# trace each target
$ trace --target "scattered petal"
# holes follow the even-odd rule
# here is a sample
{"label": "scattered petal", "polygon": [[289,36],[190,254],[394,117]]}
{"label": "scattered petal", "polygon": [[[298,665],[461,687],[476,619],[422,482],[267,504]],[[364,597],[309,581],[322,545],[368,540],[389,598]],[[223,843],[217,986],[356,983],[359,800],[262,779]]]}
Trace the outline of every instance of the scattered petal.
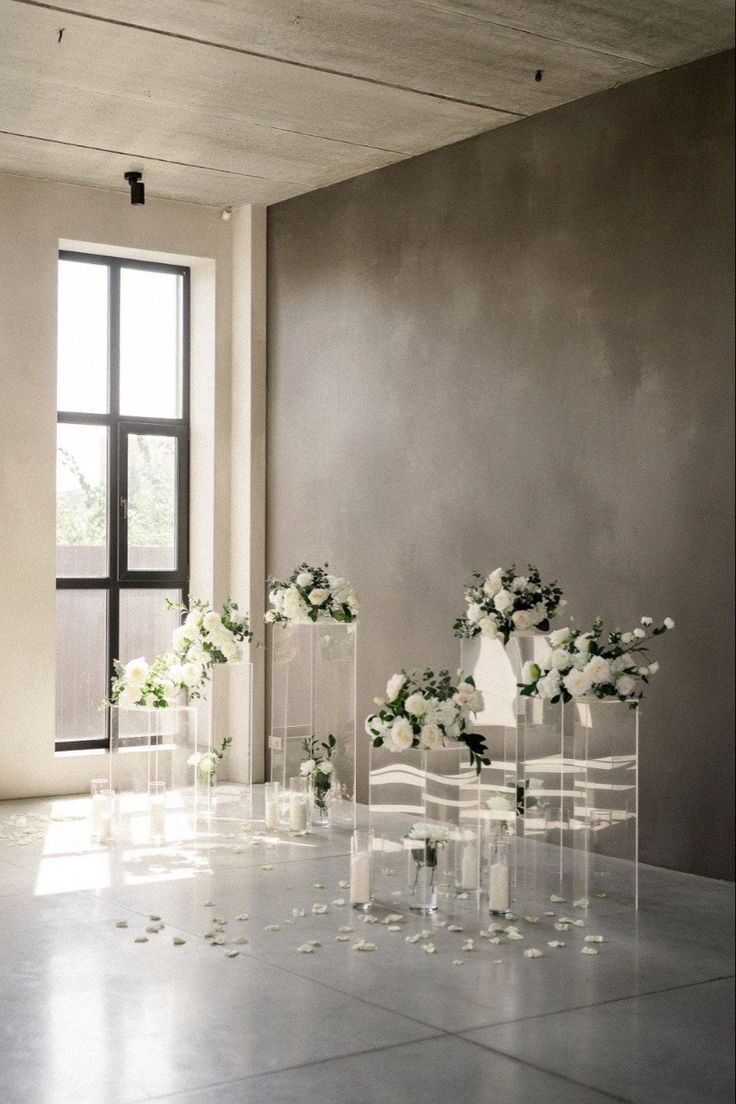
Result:
{"label": "scattered petal", "polygon": [[186,942],[186,940],[178,936],[174,936],[172,940],[173,945],[176,946],[184,945]]}
{"label": "scattered petal", "polygon": [[540,917],[535,916],[525,915],[523,918],[525,921],[531,924],[537,923]]}
{"label": "scattered petal", "polygon": [[474,943],[473,939],[468,939],[463,942],[461,949],[464,952],[472,952],[475,950]]}
{"label": "scattered petal", "polygon": [[383,867],[382,870],[382,874],[386,876],[395,876],[395,869],[388,867]]}
{"label": "scattered petal", "polygon": [[297,949],[299,953],[308,954],[314,953],[314,949],[312,945],[308,943],[305,943],[298,947]]}
{"label": "scattered petal", "polygon": [[148,937],[146,936],[137,936],[134,938],[134,942],[139,943],[143,943],[148,942]]}
{"label": "scattered petal", "polygon": [[236,921],[244,921],[249,919],[249,915],[247,914],[241,914],[235,917]]}
{"label": "scattered petal", "polygon": [[128,921],[126,920],[121,920],[116,922],[116,928],[128,928]]}
{"label": "scattered petal", "polygon": [[529,959],[535,959],[543,957],[543,952],[536,948],[528,948],[523,952],[525,957]]}
{"label": "scattered petal", "polygon": [[400,932],[402,929],[400,925],[395,924],[387,926],[387,931],[393,933]]}
{"label": "scattered petal", "polygon": [[413,935],[405,937],[405,942],[410,944],[414,944],[418,942],[422,937],[420,933],[418,933]]}
{"label": "scattered petal", "polygon": [[589,900],[586,898],[582,898],[573,902],[573,907],[577,908],[586,909],[589,905]]}
{"label": "scattered petal", "polygon": [[203,903],[203,907],[211,908],[215,907],[214,902],[210,901],[206,901]]}
{"label": "scattered petal", "polygon": [[272,924],[264,927],[264,932],[276,932],[280,930],[280,926],[276,924]]}
{"label": "scattered petal", "polygon": [[593,956],[599,953],[597,949],[589,945],[587,945],[582,948],[581,953],[584,954]]}
{"label": "scattered petal", "polygon": [[496,960],[493,960],[493,963],[496,964],[503,964],[504,960],[500,959]]}
{"label": "scattered petal", "polygon": [[225,945],[226,941],[224,937],[217,937],[212,940],[211,945],[217,946],[221,946]]}
{"label": "scattered petal", "polygon": [[547,945],[552,948],[562,948],[566,946],[565,942],[557,940],[549,941]]}
{"label": "scattered petal", "polygon": [[232,852],[236,854],[239,854],[244,852],[244,848],[240,846],[236,846],[232,847]]}
{"label": "scattered petal", "polygon": [[605,942],[603,935],[586,935],[583,942],[592,944],[593,943],[600,944]]}
{"label": "scattered petal", "polygon": [[599,892],[595,894],[595,897],[599,899],[606,899],[608,895],[607,894],[606,892]]}
{"label": "scattered petal", "polygon": [[456,959],[452,961],[452,965],[455,966],[459,966],[463,965],[463,960],[457,959]]}
{"label": "scattered petal", "polygon": [[349,881],[345,879],[340,879],[338,882],[338,887],[341,888],[348,888],[349,884]]}
{"label": "scattered petal", "polygon": [[316,903],[312,905],[311,912],[314,914],[319,915],[326,914],[328,910],[328,906],[326,904]]}
{"label": "scattered petal", "polygon": [[386,925],[395,924],[402,922],[404,918],[402,914],[397,914],[391,913],[383,919],[382,923]]}
{"label": "scattered petal", "polygon": [[420,938],[428,939],[431,935],[432,934],[431,930],[427,929],[423,929],[419,934],[420,934]]}
{"label": "scattered petal", "polygon": [[441,920],[437,919],[439,920],[435,920],[434,925],[437,928],[442,928],[446,926],[447,924],[446,920]]}
{"label": "scattered petal", "polygon": [[339,935],[337,936],[336,937],[336,941],[343,942],[349,942],[351,938],[347,935]]}
{"label": "scattered petal", "polygon": [[553,926],[555,930],[562,932],[569,931],[571,927],[570,923],[556,922]]}
{"label": "scattered petal", "polygon": [[436,951],[435,945],[430,942],[422,945],[422,949],[429,954],[434,954]]}
{"label": "scattered petal", "polygon": [[354,930],[354,928],[350,926],[342,926],[338,929],[340,933],[352,933]]}
{"label": "scattered petal", "polygon": [[368,914],[363,917],[363,922],[366,924],[375,924],[379,922],[378,917],[372,914]]}
{"label": "scattered petal", "polygon": [[163,925],[153,924],[155,925],[150,925],[145,928],[146,932],[150,934],[158,934],[161,929]]}
{"label": "scattered petal", "polygon": [[509,940],[523,940],[524,936],[516,930],[508,931],[507,930],[506,935]]}
{"label": "scattered petal", "polygon": [[518,916],[509,911],[505,913],[505,918],[509,921],[513,921],[511,922],[518,920]]}
{"label": "scattered petal", "polygon": [[489,941],[491,944],[496,945],[501,944],[502,940],[499,936],[493,936]]}
{"label": "scattered petal", "polygon": [[325,888],[324,884],[319,882],[316,882],[312,883],[313,888],[320,889],[321,889]]}
{"label": "scattered petal", "polygon": [[454,925],[448,925],[447,931],[451,932],[463,932],[463,927],[453,924]]}
{"label": "scattered petal", "polygon": [[162,920],[161,916],[153,914],[151,914],[148,919],[152,922],[160,921]]}
{"label": "scattered petal", "polygon": [[545,917],[554,917],[555,915],[556,914],[552,911],[546,911],[544,914]]}
{"label": "scattered petal", "polygon": [[467,900],[469,896],[468,892],[464,891],[456,894],[456,898],[460,900]]}
{"label": "scattered petal", "polygon": [[250,941],[246,937],[242,936],[236,936],[232,941],[233,944],[244,945]]}
{"label": "scattered petal", "polygon": [[338,898],[332,901],[332,906],[340,907],[344,906],[346,902],[344,898]]}
{"label": "scattered petal", "polygon": [[352,949],[355,951],[374,951],[377,949],[377,945],[373,943],[361,939],[355,944],[354,944]]}
{"label": "scattered petal", "polygon": [[236,957],[241,953],[237,950],[233,949],[229,949],[225,951],[225,957],[232,958]]}
{"label": "scattered petal", "polygon": [[297,918],[301,918],[305,917],[306,913],[304,909],[294,908],[292,910],[292,917]]}
{"label": "scattered petal", "polygon": [[581,919],[577,920],[572,920],[572,925],[576,927],[584,928],[586,925],[585,921]]}
{"label": "scattered petal", "polygon": [[551,893],[550,898],[551,903],[565,903],[565,898]]}

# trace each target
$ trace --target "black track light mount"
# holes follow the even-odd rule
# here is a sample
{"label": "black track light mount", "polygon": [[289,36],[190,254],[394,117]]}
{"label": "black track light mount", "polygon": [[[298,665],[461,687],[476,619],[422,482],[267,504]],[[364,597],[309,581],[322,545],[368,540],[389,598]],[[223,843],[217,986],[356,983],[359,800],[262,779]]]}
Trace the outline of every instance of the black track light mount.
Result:
{"label": "black track light mount", "polygon": [[124,177],[130,188],[130,199],[132,205],[145,205],[145,186],[142,180],[142,173],[138,171],[128,171],[124,173]]}

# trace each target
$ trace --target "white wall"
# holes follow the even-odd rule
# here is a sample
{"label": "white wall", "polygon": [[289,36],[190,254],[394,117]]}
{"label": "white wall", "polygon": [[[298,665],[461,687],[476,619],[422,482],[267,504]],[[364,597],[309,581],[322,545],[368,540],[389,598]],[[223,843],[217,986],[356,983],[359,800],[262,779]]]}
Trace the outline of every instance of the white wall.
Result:
{"label": "white wall", "polygon": [[[230,414],[234,396],[231,392],[232,289],[232,223],[221,221],[219,209],[150,198],[145,207],[131,207],[126,194],[0,174],[0,609],[5,643],[0,668],[0,798],[82,791],[96,770],[91,757],[54,753],[56,336],[57,256],[60,245],[87,243],[98,251],[171,259],[192,265],[192,592],[220,601],[230,593],[230,497],[241,480],[251,478],[248,465],[244,472],[242,439],[236,480],[231,487]],[[214,708],[219,724],[227,724],[227,693]],[[240,243],[237,266],[251,264]],[[246,608],[251,595],[238,595]]]}

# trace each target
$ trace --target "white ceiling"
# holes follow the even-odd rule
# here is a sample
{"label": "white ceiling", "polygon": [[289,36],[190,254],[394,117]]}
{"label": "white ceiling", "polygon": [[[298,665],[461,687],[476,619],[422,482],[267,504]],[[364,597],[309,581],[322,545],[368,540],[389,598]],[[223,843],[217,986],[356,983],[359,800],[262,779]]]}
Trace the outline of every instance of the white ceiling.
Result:
{"label": "white ceiling", "polygon": [[733,43],[732,0],[308,0],[67,0],[63,5],[32,0],[0,0],[0,171],[125,190],[122,174],[127,168],[143,169],[148,194],[217,205],[269,203],[359,174],[631,80],[729,48]]}

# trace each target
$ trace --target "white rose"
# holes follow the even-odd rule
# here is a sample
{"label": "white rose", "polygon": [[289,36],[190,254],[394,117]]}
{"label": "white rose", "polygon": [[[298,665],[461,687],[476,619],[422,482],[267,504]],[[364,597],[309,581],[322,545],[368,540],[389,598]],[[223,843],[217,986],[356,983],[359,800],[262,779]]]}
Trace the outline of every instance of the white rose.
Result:
{"label": "white rose", "polygon": [[511,619],[516,629],[522,631],[529,629],[535,624],[535,614],[533,610],[522,609],[515,611],[512,615]]}
{"label": "white rose", "polygon": [[125,678],[127,683],[132,687],[141,687],[145,682],[149,675],[150,668],[144,657],[139,657],[128,662],[125,666]]}
{"label": "white rose", "polygon": [[389,702],[394,701],[406,684],[406,676],[403,674],[395,674],[388,680],[386,691],[386,697]]}
{"label": "white rose", "polygon": [[276,621],[277,611],[275,610],[268,610],[264,616],[264,621],[268,623],[272,623]]}
{"label": "white rose", "polygon": [[553,647],[556,647],[569,641],[571,634],[569,627],[565,627],[551,632],[549,639]]}
{"label": "white rose", "polygon": [[604,684],[610,682],[611,678],[611,672],[609,663],[603,656],[595,655],[590,660],[584,669],[584,673],[590,678],[591,683]]}
{"label": "white rose", "polygon": [[545,662],[544,667],[551,668],[558,670],[566,670],[571,664],[571,657],[569,652],[561,648],[556,648],[550,653]]}
{"label": "white rose", "polygon": [[674,620],[669,617],[666,617],[663,622],[664,626],[667,630],[672,630],[675,626]]}
{"label": "white rose", "polygon": [[203,617],[203,626],[208,633],[216,632],[222,628],[223,628],[221,617],[216,611],[210,611]]}
{"label": "white rose", "polygon": [[310,603],[314,606],[318,606],[323,604],[329,596],[329,591],[322,588],[315,588],[308,595]]}
{"label": "white rose", "polygon": [[521,675],[521,680],[522,684],[527,685],[532,683],[539,679],[541,673],[540,668],[534,661],[528,661],[523,664]]}
{"label": "white rose", "polygon": [[658,662],[652,662],[649,666],[649,675],[652,675],[658,672],[660,666]]}
{"label": "white rose", "polygon": [[622,656],[616,657],[610,661],[610,668],[613,673],[617,674],[621,672],[631,664],[630,656],[623,655]]}
{"label": "white rose", "polygon": [[616,682],[616,690],[619,695],[624,696],[628,696],[636,689],[636,681],[629,675],[624,674],[619,677]]}
{"label": "white rose", "polygon": [[621,638],[621,642],[625,644],[629,644],[629,643],[633,642],[634,638],[633,633],[627,632],[622,634]]}
{"label": "white rose", "polygon": [[466,616],[469,621],[473,623],[476,623],[480,621],[483,615],[482,607],[477,603],[471,603],[468,607]]}
{"label": "white rose", "polygon": [[424,748],[431,749],[441,747],[443,742],[443,737],[440,728],[435,724],[425,724],[421,730],[421,743]]}
{"label": "white rose", "polygon": [[140,696],[140,688],[126,687],[120,694],[117,701],[117,705],[124,710],[134,708]]}
{"label": "white rose", "polygon": [[584,671],[573,669],[563,680],[564,685],[568,692],[574,697],[580,696],[585,694],[590,690],[591,684],[588,676]]}
{"label": "white rose", "polygon": [[537,603],[534,608],[534,625],[538,624],[543,621],[547,620],[549,616],[546,606],[542,603]]}
{"label": "white rose", "polygon": [[457,708],[452,700],[445,700],[436,702],[434,709],[435,722],[446,729],[455,720],[457,713]]}
{"label": "white rose", "polygon": [[528,577],[516,577],[512,580],[511,587],[512,591],[517,592],[517,593],[523,590],[527,586],[528,582]]}
{"label": "white rose", "polygon": [[269,592],[269,601],[278,613],[281,610],[284,594],[283,590],[278,590],[274,589]]}
{"label": "white rose", "polygon": [[304,622],[309,620],[308,613],[308,608],[301,595],[295,587],[291,587],[284,593],[283,610],[284,616],[289,620],[296,622]]}
{"label": "white rose", "polygon": [[559,694],[561,677],[559,671],[553,669],[537,682],[537,692],[540,697],[544,699],[551,699]]}
{"label": "white rose", "polygon": [[488,575],[483,585],[484,592],[490,597],[494,597],[501,590],[503,583],[502,584],[503,568],[497,568]]}
{"label": "white rose", "polygon": [[481,635],[489,639],[495,639],[498,635],[498,626],[493,618],[487,616],[480,618],[479,625]]}
{"label": "white rose", "polygon": [[391,744],[394,750],[401,751],[412,747],[414,736],[412,727],[409,721],[403,717],[399,717],[393,723],[391,727]]}
{"label": "white rose", "polygon": [[174,682],[169,679],[166,679],[161,681],[161,690],[166,700],[171,701],[176,697],[179,692]]}
{"label": "white rose", "polygon": [[469,711],[477,714],[483,710],[485,706],[484,699],[481,691],[475,690],[474,692],[467,701],[466,706]]}
{"label": "white rose", "polygon": [[351,594],[351,590],[350,586],[345,579],[339,578],[333,580],[330,584],[331,589],[335,599],[338,604],[346,604]]}
{"label": "white rose", "polygon": [[307,776],[311,774],[314,770],[316,764],[314,759],[309,759],[302,762],[300,766],[300,772],[303,776]]}
{"label": "white rose", "polygon": [[198,610],[192,610],[186,616],[184,624],[188,627],[196,630],[202,625],[203,617],[202,613]]}
{"label": "white rose", "polygon": [[190,688],[196,686],[201,680],[203,673],[201,664],[187,660],[181,667],[182,677],[182,681],[184,685]]}
{"label": "white rose", "polygon": [[646,637],[646,633],[644,629],[638,627],[633,630],[633,636],[638,639],[642,639]]}
{"label": "white rose", "polygon": [[318,772],[326,776],[328,776],[333,772],[334,768],[333,764],[327,760],[321,760],[317,765]]}
{"label": "white rose", "polygon": [[653,618],[646,616],[641,617],[641,624],[645,626],[650,626],[653,622]]}
{"label": "white rose", "polygon": [[447,736],[451,739],[456,740],[459,738],[461,730],[459,724],[456,722],[446,727],[445,731]]}
{"label": "white rose", "polygon": [[406,698],[405,707],[407,712],[416,717],[421,717],[425,715],[427,711],[427,701],[421,693],[415,693]]}
{"label": "white rose", "polygon": [[575,640],[575,647],[580,652],[585,652],[589,651],[592,638],[590,634],[580,634]]}
{"label": "white rose", "polygon": [[494,596],[494,605],[498,612],[505,614],[513,608],[513,596],[509,591],[502,589]]}
{"label": "white rose", "polygon": [[350,608],[353,613],[357,613],[359,606],[359,600],[356,590],[351,590],[348,595],[346,603]]}
{"label": "white rose", "polygon": [[305,589],[311,586],[314,580],[313,574],[307,572],[303,572],[296,576],[296,585],[304,589]]}

